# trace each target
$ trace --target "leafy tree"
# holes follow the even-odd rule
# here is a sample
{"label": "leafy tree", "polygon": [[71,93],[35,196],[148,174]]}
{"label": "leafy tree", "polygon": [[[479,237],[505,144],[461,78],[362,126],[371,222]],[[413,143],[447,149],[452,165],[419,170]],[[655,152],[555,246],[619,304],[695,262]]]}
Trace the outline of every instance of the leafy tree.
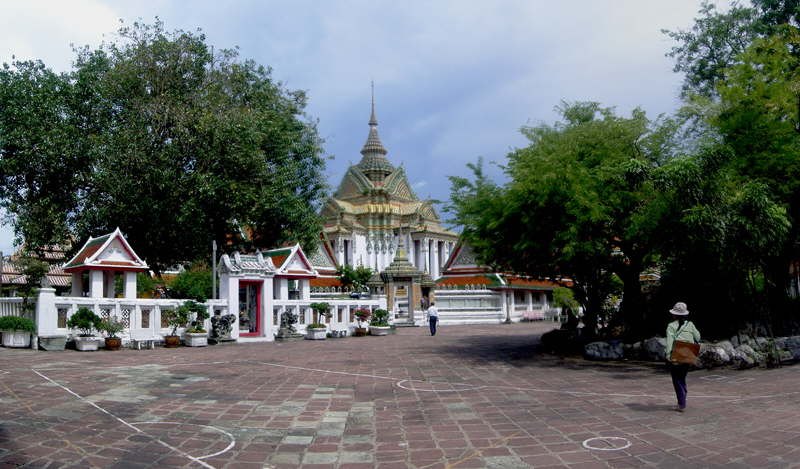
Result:
{"label": "leafy tree", "polygon": [[725,70],[740,62],[740,56],[751,44],[755,39],[772,36],[782,25],[791,24],[797,25],[800,14],[800,2],[796,0],[752,0],[752,6],[745,6],[737,1],[732,2],[728,11],[719,11],[713,3],[704,0],[690,30],[661,31],[678,43],[667,55],[677,60],[673,71],[686,73],[683,88],[685,96],[696,94],[707,96],[717,96],[716,85],[724,78]]}
{"label": "leafy tree", "polygon": [[587,331],[593,332],[605,299],[615,288],[617,274],[625,289],[623,312],[627,322],[634,324],[639,320],[642,300],[639,275],[650,262],[658,226],[657,211],[651,210],[654,195],[650,180],[651,169],[667,158],[675,147],[666,128],[674,126],[670,121],[651,122],[641,110],[635,110],[630,118],[618,117],[612,110],[590,103],[563,103],[559,109],[564,120],[554,125],[543,125],[521,129],[531,144],[508,155],[509,162],[505,169],[510,181],[505,187],[496,186],[483,175],[480,165],[470,165],[475,174],[475,181],[452,177],[451,205],[446,209],[454,215],[454,223],[464,226],[462,234],[471,244],[482,261],[500,268],[537,277],[568,278],[573,281],[577,299],[584,308]]}
{"label": "leafy tree", "polygon": [[56,75],[40,62],[14,62],[0,70],[0,203],[14,218],[16,236],[34,247],[110,232],[118,225],[138,252],[158,272],[179,262],[206,257],[212,239],[229,241],[232,248],[270,247],[288,240],[300,240],[306,247],[316,243],[320,225],[315,208],[323,194],[321,143],[315,124],[304,116],[306,97],[302,91],[289,91],[271,77],[271,70],[248,60],[239,60],[236,50],[212,51],[201,32],[166,32],[160,20],[151,25],[137,23],[120,28],[117,39],[96,49],[78,48],[72,71]]}
{"label": "leafy tree", "polygon": [[18,292],[23,298],[22,308],[25,313],[32,316],[34,312],[36,303],[34,298],[42,284],[42,281],[49,271],[49,264],[39,259],[30,252],[26,252],[21,256],[16,261],[22,275],[25,279],[24,283],[18,288]]}
{"label": "leafy tree", "polygon": [[207,265],[199,264],[178,274],[169,286],[170,296],[174,298],[189,299],[194,300],[201,303],[212,297],[212,277],[211,272]]}
{"label": "leafy tree", "polygon": [[337,267],[337,274],[343,287],[348,288],[354,291],[362,291],[366,288],[366,284],[373,275],[373,271],[369,267],[361,266],[353,267],[347,264]]}

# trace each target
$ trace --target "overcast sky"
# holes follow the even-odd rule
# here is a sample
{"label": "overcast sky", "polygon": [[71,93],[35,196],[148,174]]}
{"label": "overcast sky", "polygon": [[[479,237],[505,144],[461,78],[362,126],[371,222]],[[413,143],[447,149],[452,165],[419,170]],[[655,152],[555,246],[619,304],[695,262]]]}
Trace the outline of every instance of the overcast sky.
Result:
{"label": "overcast sky", "polygon": [[[307,90],[309,97],[308,115],[317,120],[329,157],[327,172],[330,186],[337,186],[348,165],[359,162],[359,152],[367,136],[370,100],[370,81],[374,80],[379,133],[393,164],[403,164],[418,197],[446,200],[449,193],[448,175],[467,175],[466,164],[479,158],[502,163],[510,149],[526,145],[519,131],[520,126],[556,120],[553,108],[562,100],[594,100],[626,114],[639,105],[651,116],[675,111],[682,77],[672,72],[673,60],[664,56],[672,44],[659,30],[689,28],[701,2],[694,0],[656,0],[396,1],[149,1],[145,2],[77,0],[51,2],[0,0],[0,62],[10,62],[13,54],[19,59],[40,59],[55,71],[69,70],[73,56],[70,44],[97,46],[103,40],[113,39],[120,20],[152,22],[157,15],[168,29],[203,30],[209,43],[217,48],[239,47],[241,56],[272,67],[274,77],[291,89]],[[12,233],[7,226],[0,228],[0,251],[12,251]]]}

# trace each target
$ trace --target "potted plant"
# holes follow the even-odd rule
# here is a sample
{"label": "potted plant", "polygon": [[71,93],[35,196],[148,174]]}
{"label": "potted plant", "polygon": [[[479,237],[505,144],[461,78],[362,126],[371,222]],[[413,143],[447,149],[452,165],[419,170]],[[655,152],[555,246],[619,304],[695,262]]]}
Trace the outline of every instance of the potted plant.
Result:
{"label": "potted plant", "polygon": [[388,321],[389,317],[389,311],[382,309],[376,309],[372,314],[369,330],[370,335],[379,336],[387,336],[391,328]]}
{"label": "potted plant", "polygon": [[175,309],[169,310],[162,310],[162,315],[164,315],[168,326],[172,328],[171,332],[167,335],[164,338],[165,347],[170,348],[181,346],[181,338],[177,334],[177,329],[180,327],[186,327],[189,321],[189,317],[190,311],[186,304],[184,304]]}
{"label": "potted plant", "polygon": [[320,322],[322,317],[330,318],[331,316],[329,303],[323,302],[318,303],[311,303],[310,306],[312,308],[314,317],[313,323],[309,324],[306,329],[306,339],[313,340],[324,340],[327,335],[327,326]]}
{"label": "potted plant", "polygon": [[2,331],[2,344],[7,347],[24,348],[30,346],[31,333],[35,332],[35,326],[34,322],[27,318],[16,316],[4,316],[0,318],[0,331]]}
{"label": "potted plant", "polygon": [[75,314],[72,315],[67,322],[67,327],[80,330],[80,334],[74,338],[76,345],[76,349],[80,351],[94,351],[98,349],[99,338],[94,336],[92,332],[100,326],[101,320],[93,311],[86,307],[80,307]]}
{"label": "potted plant", "polygon": [[113,351],[121,349],[122,340],[117,336],[125,329],[125,325],[120,321],[113,317],[106,320],[101,320],[99,325],[97,327],[98,330],[106,333],[108,335],[105,339],[105,346],[106,350]]}
{"label": "potted plant", "polygon": [[209,313],[207,307],[193,300],[188,300],[180,307],[188,309],[187,318],[193,317],[192,324],[190,328],[186,330],[184,334],[185,338],[184,342],[187,346],[198,347],[208,345],[208,334],[206,329],[204,328],[205,320],[209,318]]}
{"label": "potted plant", "polygon": [[358,322],[358,326],[355,330],[354,335],[357,336],[366,336],[367,332],[367,328],[363,326],[369,319],[372,313],[368,308],[360,308],[355,311],[355,316]]}

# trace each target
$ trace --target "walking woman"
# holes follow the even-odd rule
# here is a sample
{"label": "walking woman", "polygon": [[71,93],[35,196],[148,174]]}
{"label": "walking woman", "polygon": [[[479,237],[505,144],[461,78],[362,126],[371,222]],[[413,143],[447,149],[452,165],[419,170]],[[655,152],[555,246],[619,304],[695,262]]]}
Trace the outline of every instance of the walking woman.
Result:
{"label": "walking woman", "polygon": [[673,362],[670,359],[673,347],[676,340],[686,342],[699,343],[700,339],[700,333],[691,321],[688,320],[689,312],[685,303],[679,301],[670,311],[673,320],[668,324],[666,334],[666,358],[669,362],[669,366],[678,404],[675,410],[680,412],[684,412],[686,407],[686,400],[687,392],[686,379],[688,372],[689,364]]}

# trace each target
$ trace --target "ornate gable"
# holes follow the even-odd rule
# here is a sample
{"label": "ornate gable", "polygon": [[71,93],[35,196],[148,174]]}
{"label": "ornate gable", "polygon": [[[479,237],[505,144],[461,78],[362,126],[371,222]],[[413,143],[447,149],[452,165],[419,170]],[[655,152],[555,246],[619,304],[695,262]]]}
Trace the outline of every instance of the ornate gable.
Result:
{"label": "ornate gable", "polygon": [[305,255],[299,243],[289,248],[283,248],[266,251],[262,255],[270,258],[276,267],[276,276],[281,277],[308,278],[318,277],[318,273]]}
{"label": "ornate gable", "polygon": [[404,169],[400,167],[389,175],[386,179],[384,186],[385,190],[389,193],[390,197],[394,199],[400,199],[406,201],[417,201],[418,199],[409,185]]}
{"label": "ornate gable", "polygon": [[364,193],[372,188],[372,184],[356,167],[351,166],[346,173],[333,197],[340,199],[350,199],[360,197],[364,195]]}
{"label": "ornate gable", "polygon": [[145,271],[149,269],[146,263],[138,257],[125,239],[118,227],[114,232],[95,238],[90,237],[78,253],[64,265],[64,272],[80,271],[87,269],[120,270]]}

